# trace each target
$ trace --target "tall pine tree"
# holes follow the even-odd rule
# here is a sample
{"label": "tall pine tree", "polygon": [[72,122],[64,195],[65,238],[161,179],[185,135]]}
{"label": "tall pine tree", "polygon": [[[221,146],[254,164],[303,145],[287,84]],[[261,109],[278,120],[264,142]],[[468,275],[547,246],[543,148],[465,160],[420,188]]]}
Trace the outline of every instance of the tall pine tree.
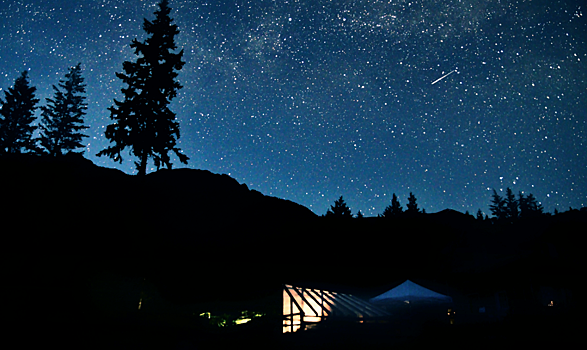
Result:
{"label": "tall pine tree", "polygon": [[32,136],[37,127],[32,124],[37,119],[34,115],[35,107],[39,100],[35,96],[36,87],[29,86],[27,71],[23,71],[20,76],[15,81],[14,86],[5,91],[5,102],[0,98],[0,153],[30,153],[39,151],[36,141]]}
{"label": "tall pine tree", "polygon": [[84,95],[86,91],[83,77],[81,75],[81,64],[71,68],[65,76],[65,80],[60,80],[58,88],[53,84],[54,94],[54,99],[46,98],[47,106],[42,107],[42,120],[40,125],[41,133],[40,141],[42,146],[50,155],[57,156],[76,149],[84,147],[81,143],[83,137],[88,137],[80,131],[89,128],[83,125],[83,117],[86,113],[87,106]]}
{"label": "tall pine tree", "polygon": [[521,191],[520,191],[518,195],[518,203],[519,207],[520,215],[521,218],[525,218],[529,216],[529,211],[530,213],[527,197],[523,195]]}
{"label": "tall pine tree", "polygon": [[543,208],[541,204],[536,201],[535,197],[531,193],[525,196],[519,191],[519,197],[520,217],[525,218],[535,217],[543,215]]}
{"label": "tall pine tree", "polygon": [[400,215],[403,211],[403,209],[399,202],[399,201],[395,193],[393,193],[391,203],[391,205],[387,206],[384,211],[382,215],[384,217],[390,218],[391,217],[396,217]]}
{"label": "tall pine tree", "polygon": [[502,197],[498,195],[495,189],[493,189],[493,191],[491,203],[489,207],[493,215],[499,220],[501,220],[507,217],[507,213],[506,202]]}
{"label": "tall pine tree", "polygon": [[329,217],[348,218],[352,218],[352,215],[351,210],[347,205],[344,200],[342,196],[337,200],[336,200],[334,205],[329,209],[327,211],[326,216]]}
{"label": "tall pine tree", "polygon": [[184,64],[182,60],[183,50],[178,53],[173,52],[177,48],[173,38],[180,32],[169,16],[171,11],[168,0],[161,0],[152,23],[145,18],[143,28],[149,36],[143,43],[134,38],[130,46],[139,57],[136,62],[124,61],[123,66],[125,73],[116,74],[128,87],[122,89],[125,99],[121,102],[114,100],[115,105],[109,108],[114,123],[107,127],[105,135],[114,145],[98,153],[98,156],[108,156],[116,161],[122,162],[121,151],[128,147],[132,148],[132,152],[139,160],[135,163],[139,175],[145,175],[148,159],[152,158],[157,169],[163,164],[170,168],[172,167],[168,153],[172,150],[182,163],[187,164],[188,159],[175,144],[180,135],[179,126],[174,113],[167,107],[182,86],[175,80]]}
{"label": "tall pine tree", "polygon": [[416,198],[411,191],[408,198],[407,210],[406,211],[407,214],[414,215],[420,213],[420,211],[418,207]]}
{"label": "tall pine tree", "polygon": [[529,194],[527,198],[528,205],[531,213],[531,216],[540,216],[544,214],[543,209],[544,211],[542,204],[537,201],[535,197],[531,194]]}
{"label": "tall pine tree", "polygon": [[517,219],[519,216],[518,202],[515,197],[512,190],[508,187],[506,190],[506,196],[505,200],[506,208],[506,217],[510,219]]}

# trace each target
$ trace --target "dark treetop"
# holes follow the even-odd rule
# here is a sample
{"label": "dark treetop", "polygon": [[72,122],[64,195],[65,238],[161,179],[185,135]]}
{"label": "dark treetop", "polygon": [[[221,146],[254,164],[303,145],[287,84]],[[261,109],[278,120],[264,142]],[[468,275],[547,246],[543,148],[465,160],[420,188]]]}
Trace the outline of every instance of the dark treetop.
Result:
{"label": "dark treetop", "polygon": [[60,80],[59,89],[53,85],[54,93],[54,99],[46,98],[48,105],[42,108],[42,114],[43,118],[40,125],[41,133],[40,142],[45,151],[54,156],[61,155],[65,152],[71,151],[85,146],[81,142],[83,137],[88,137],[81,132],[89,127],[84,125],[83,117],[86,113],[87,108],[84,79],[81,75],[81,64],[69,69],[69,71],[65,76],[65,80]]}
{"label": "dark treetop", "polygon": [[173,38],[180,32],[169,16],[171,10],[167,0],[162,0],[159,4],[159,10],[155,11],[156,18],[152,23],[145,18],[143,27],[149,37],[143,42],[133,39],[131,46],[139,57],[136,62],[124,61],[123,68],[126,74],[120,73],[115,74],[128,86],[122,89],[125,99],[121,102],[114,100],[115,106],[109,108],[111,118],[115,122],[107,127],[105,135],[114,145],[98,153],[98,156],[106,155],[122,163],[121,151],[128,146],[139,160],[135,164],[139,175],[145,175],[148,158],[152,158],[157,168],[164,164],[169,168],[173,167],[168,152],[173,151],[182,163],[187,164],[188,157],[182,154],[176,143],[180,136],[179,125],[174,113],[168,108],[169,103],[177,94],[177,90],[182,87],[175,79],[178,75],[177,71],[186,63],[182,61],[183,49],[178,53],[172,53],[177,48]]}
{"label": "dark treetop", "polygon": [[39,101],[35,96],[36,87],[29,86],[27,71],[23,71],[20,76],[15,81],[14,86],[5,91],[5,101],[0,98],[0,153],[7,153],[36,152],[38,149],[32,136],[37,127],[32,124],[36,118],[34,114],[35,106]]}

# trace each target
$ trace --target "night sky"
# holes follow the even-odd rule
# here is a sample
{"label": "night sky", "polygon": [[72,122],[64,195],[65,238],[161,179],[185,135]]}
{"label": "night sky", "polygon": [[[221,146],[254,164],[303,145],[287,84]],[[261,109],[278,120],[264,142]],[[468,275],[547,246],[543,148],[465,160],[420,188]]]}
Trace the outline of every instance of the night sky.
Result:
{"label": "night sky", "polygon": [[[587,206],[587,9],[584,1],[529,0],[412,0],[408,1],[346,0],[236,0],[171,0],[172,15],[180,31],[175,43],[184,50],[185,65],[177,78],[184,87],[170,106],[180,120],[181,136],[178,145],[190,159],[188,167],[226,174],[264,194],[292,200],[321,215],[342,195],[352,211],[372,216],[382,213],[395,192],[404,208],[410,191],[417,197],[419,206],[430,213],[448,208],[475,213],[479,207],[487,215],[493,187],[504,195],[506,188],[533,194],[549,213]],[[143,19],[153,20],[158,0],[35,0],[5,0],[0,3],[0,89],[8,89],[23,70],[29,70],[30,84],[36,87],[40,107],[69,68],[80,62],[87,87],[87,148],[84,155],[98,165],[117,168],[135,175],[134,157],[125,152],[123,165],[94,155],[111,144],[104,136],[114,98],[122,101],[122,83],[116,76],[125,60],[137,60],[129,45],[133,38],[144,40]],[[175,157],[174,167],[185,167]]]}

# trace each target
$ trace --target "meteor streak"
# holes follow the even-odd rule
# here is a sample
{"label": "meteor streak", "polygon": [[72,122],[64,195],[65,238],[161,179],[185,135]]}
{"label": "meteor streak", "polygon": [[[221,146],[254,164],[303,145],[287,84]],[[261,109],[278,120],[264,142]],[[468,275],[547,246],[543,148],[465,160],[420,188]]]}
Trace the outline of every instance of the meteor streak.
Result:
{"label": "meteor streak", "polygon": [[431,85],[433,85],[445,78],[447,77],[456,71],[457,70],[452,70],[452,71],[444,75],[438,79],[431,83]]}

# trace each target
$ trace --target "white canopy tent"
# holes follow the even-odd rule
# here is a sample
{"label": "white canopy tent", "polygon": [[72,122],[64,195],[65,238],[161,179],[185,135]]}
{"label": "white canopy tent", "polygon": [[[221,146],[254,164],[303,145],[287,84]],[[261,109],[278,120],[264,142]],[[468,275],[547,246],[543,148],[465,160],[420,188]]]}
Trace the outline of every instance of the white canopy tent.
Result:
{"label": "white canopy tent", "polygon": [[374,304],[405,303],[405,304],[416,303],[451,303],[453,298],[433,291],[423,287],[407,279],[405,282],[394,288],[380,295],[370,299],[369,301]]}
{"label": "white canopy tent", "polygon": [[370,299],[370,303],[387,311],[393,316],[393,319],[403,325],[412,327],[413,325],[434,320],[436,321],[454,323],[453,314],[452,297],[441,294],[421,286],[407,279],[405,282],[394,288],[380,295]]}

